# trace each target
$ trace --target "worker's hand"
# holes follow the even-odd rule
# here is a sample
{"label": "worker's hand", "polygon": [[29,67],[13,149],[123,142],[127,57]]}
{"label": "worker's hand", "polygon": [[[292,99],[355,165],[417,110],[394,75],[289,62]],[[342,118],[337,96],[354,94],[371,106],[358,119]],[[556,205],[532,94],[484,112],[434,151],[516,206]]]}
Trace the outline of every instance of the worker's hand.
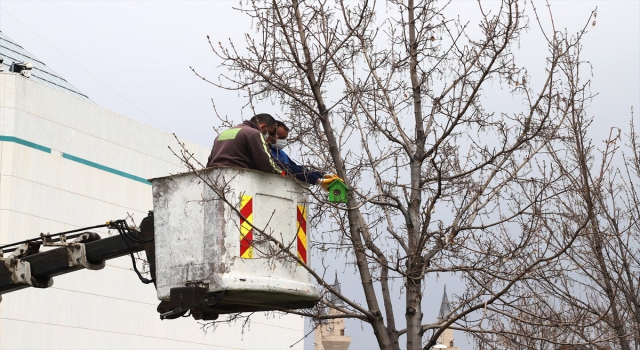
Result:
{"label": "worker's hand", "polygon": [[344,182],[344,180],[334,174],[327,174],[323,176],[323,179],[318,180],[318,184],[322,186],[323,188],[324,189],[328,191],[328,186],[335,181],[339,181]]}

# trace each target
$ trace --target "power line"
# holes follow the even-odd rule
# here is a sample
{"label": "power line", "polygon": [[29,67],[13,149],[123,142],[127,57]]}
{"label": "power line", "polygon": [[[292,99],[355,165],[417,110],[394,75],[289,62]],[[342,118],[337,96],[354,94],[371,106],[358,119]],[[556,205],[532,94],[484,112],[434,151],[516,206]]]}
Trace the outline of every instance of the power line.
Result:
{"label": "power line", "polygon": [[145,112],[141,109],[98,78],[80,65],[61,51],[23,23],[10,13],[3,8],[0,7],[1,12],[4,12],[29,31],[48,45],[85,72],[110,90],[143,114],[152,120],[164,129],[169,133],[173,132],[157,120]]}

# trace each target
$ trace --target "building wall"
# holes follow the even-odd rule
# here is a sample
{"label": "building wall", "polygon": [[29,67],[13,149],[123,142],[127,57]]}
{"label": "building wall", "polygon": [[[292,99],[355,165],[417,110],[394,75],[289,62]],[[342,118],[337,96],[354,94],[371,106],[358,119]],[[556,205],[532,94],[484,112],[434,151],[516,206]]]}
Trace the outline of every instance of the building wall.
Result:
{"label": "building wall", "polygon": [[448,328],[442,333],[438,340],[440,344],[447,346],[446,350],[460,350],[460,348],[454,346],[454,341],[455,341],[453,328],[452,330]]}
{"label": "building wall", "polygon": [[[345,325],[344,318],[336,318],[332,319],[328,319],[322,324],[317,327],[314,332],[314,350],[347,350],[351,343],[351,337],[345,335]],[[329,315],[338,315],[342,313],[334,309],[329,309]]]}
{"label": "building wall", "polygon": [[[144,179],[185,171],[168,148],[179,146],[173,136],[25,78],[11,73],[0,73],[0,243],[5,244],[37,236],[42,232],[54,233],[98,224],[132,215],[137,223],[152,209],[151,186]],[[303,336],[303,318],[291,315],[285,316],[256,314],[244,330],[241,320],[234,325],[221,325],[214,331],[204,332],[199,323],[191,318],[160,321],[155,309],[158,303],[153,285],[143,285],[132,270],[130,258],[124,257],[108,261],[104,270],[94,271],[83,270],[54,278],[54,285],[47,289],[29,288],[3,295],[0,305],[0,349],[27,348],[67,349],[72,348],[118,349],[123,348],[188,349],[276,349],[287,348]],[[187,147],[202,161],[206,161],[209,149],[187,142]],[[97,229],[102,236],[114,233],[104,229]],[[301,350],[303,342],[293,347]]]}

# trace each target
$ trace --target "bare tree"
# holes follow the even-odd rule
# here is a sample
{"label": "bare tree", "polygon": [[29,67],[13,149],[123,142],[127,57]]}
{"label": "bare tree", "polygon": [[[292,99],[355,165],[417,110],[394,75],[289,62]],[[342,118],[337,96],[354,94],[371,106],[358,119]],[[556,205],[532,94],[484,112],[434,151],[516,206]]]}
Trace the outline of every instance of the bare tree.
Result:
{"label": "bare tree", "polygon": [[[533,21],[548,41],[545,68],[531,77],[527,68],[519,65],[516,55],[522,32],[529,28],[529,14],[540,15],[530,3],[513,0],[477,4],[477,21],[463,22],[448,10],[449,3],[427,0],[403,0],[344,2],[285,0],[248,1],[238,9],[251,17],[255,32],[246,34],[244,43],[209,43],[227,73],[216,79],[201,78],[221,88],[245,91],[251,107],[265,102],[278,103],[307,163],[338,174],[351,189],[347,205],[327,203],[321,190],[314,189],[317,233],[313,247],[319,259],[331,253],[343,254],[359,275],[364,301],[337,292],[323,278],[322,269],[307,267],[321,285],[345,302],[339,307],[326,299],[322,303],[344,313],[330,316],[312,310],[301,313],[320,319],[328,317],[352,317],[369,323],[381,349],[399,349],[401,340],[408,349],[429,349],[447,327],[463,330],[474,336],[482,347],[490,348],[487,339],[499,339],[506,349],[511,343],[527,349],[552,344],[565,344],[583,324],[582,314],[562,313],[545,296],[546,281],[567,277],[565,256],[576,241],[588,236],[593,228],[598,200],[590,195],[593,186],[581,129],[585,102],[590,99],[578,70],[580,42],[588,26],[571,35],[556,30],[550,13],[551,24],[546,29],[539,20]],[[422,304],[426,288],[442,273],[454,273],[466,283],[466,290],[452,303],[452,312],[434,323],[425,323]],[[260,230],[266,238],[286,252],[286,244]],[[589,334],[581,343],[591,344],[594,338]],[[401,294],[405,297],[402,306],[395,302]],[[324,259],[321,264],[328,267],[332,260]],[[404,319],[397,319],[397,312],[404,312]],[[538,334],[536,326],[549,330]],[[563,328],[551,331],[552,324]]]}
{"label": "bare tree", "polygon": [[[623,136],[620,129],[612,128],[610,136],[604,143],[597,158],[594,147],[589,144],[584,150],[583,162],[588,170],[589,191],[576,203],[593,202],[594,214],[589,224],[587,234],[579,238],[566,254],[564,288],[549,284],[546,289],[562,307],[583,318],[582,329],[574,328],[574,338],[581,337],[583,342],[591,335],[591,341],[605,348],[636,349],[640,347],[639,289],[640,267],[639,261],[640,236],[637,229],[639,166],[638,159],[638,139],[632,118],[628,134]],[[572,126],[577,130],[584,130],[589,121]],[[584,218],[584,213],[578,210],[571,211]],[[595,158],[601,159],[596,163]]]}
{"label": "bare tree", "polygon": [[[587,130],[592,120],[586,117],[585,103],[594,96],[588,93],[588,82],[577,91],[584,97],[581,101],[572,101],[571,117],[567,119],[567,134],[563,139],[564,148],[549,151],[556,165],[568,181],[560,206],[566,220],[588,224],[556,265],[557,273],[550,275],[541,274],[535,279],[522,284],[521,296],[526,297],[526,302],[513,307],[518,310],[518,317],[510,319],[495,319],[493,331],[475,335],[481,348],[527,349],[551,348],[555,345],[560,349],[639,349],[640,324],[638,316],[640,267],[638,256],[640,243],[637,227],[638,212],[639,146],[632,115],[628,134],[623,135],[622,130],[614,127],[599,149],[587,136]],[[568,66],[579,82],[579,69],[589,64],[576,59]]]}

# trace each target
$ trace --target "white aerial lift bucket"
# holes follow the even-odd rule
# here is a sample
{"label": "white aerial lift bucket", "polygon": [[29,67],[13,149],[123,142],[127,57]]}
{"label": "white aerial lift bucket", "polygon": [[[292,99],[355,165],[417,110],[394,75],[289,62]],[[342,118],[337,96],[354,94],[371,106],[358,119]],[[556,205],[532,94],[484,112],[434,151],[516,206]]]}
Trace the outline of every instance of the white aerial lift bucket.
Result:
{"label": "white aerial lift bucket", "polygon": [[[161,303],[158,311],[175,317],[189,309],[196,319],[214,319],[219,314],[250,311],[281,310],[312,307],[319,299],[318,289],[311,282],[311,276],[295,257],[309,264],[309,228],[306,223],[307,217],[306,187],[293,179],[248,169],[228,168],[210,168],[197,173],[187,173],[152,179],[155,235],[156,283],[158,299],[166,301],[164,310]],[[261,230],[279,241],[282,245],[267,240],[256,230]]]}

